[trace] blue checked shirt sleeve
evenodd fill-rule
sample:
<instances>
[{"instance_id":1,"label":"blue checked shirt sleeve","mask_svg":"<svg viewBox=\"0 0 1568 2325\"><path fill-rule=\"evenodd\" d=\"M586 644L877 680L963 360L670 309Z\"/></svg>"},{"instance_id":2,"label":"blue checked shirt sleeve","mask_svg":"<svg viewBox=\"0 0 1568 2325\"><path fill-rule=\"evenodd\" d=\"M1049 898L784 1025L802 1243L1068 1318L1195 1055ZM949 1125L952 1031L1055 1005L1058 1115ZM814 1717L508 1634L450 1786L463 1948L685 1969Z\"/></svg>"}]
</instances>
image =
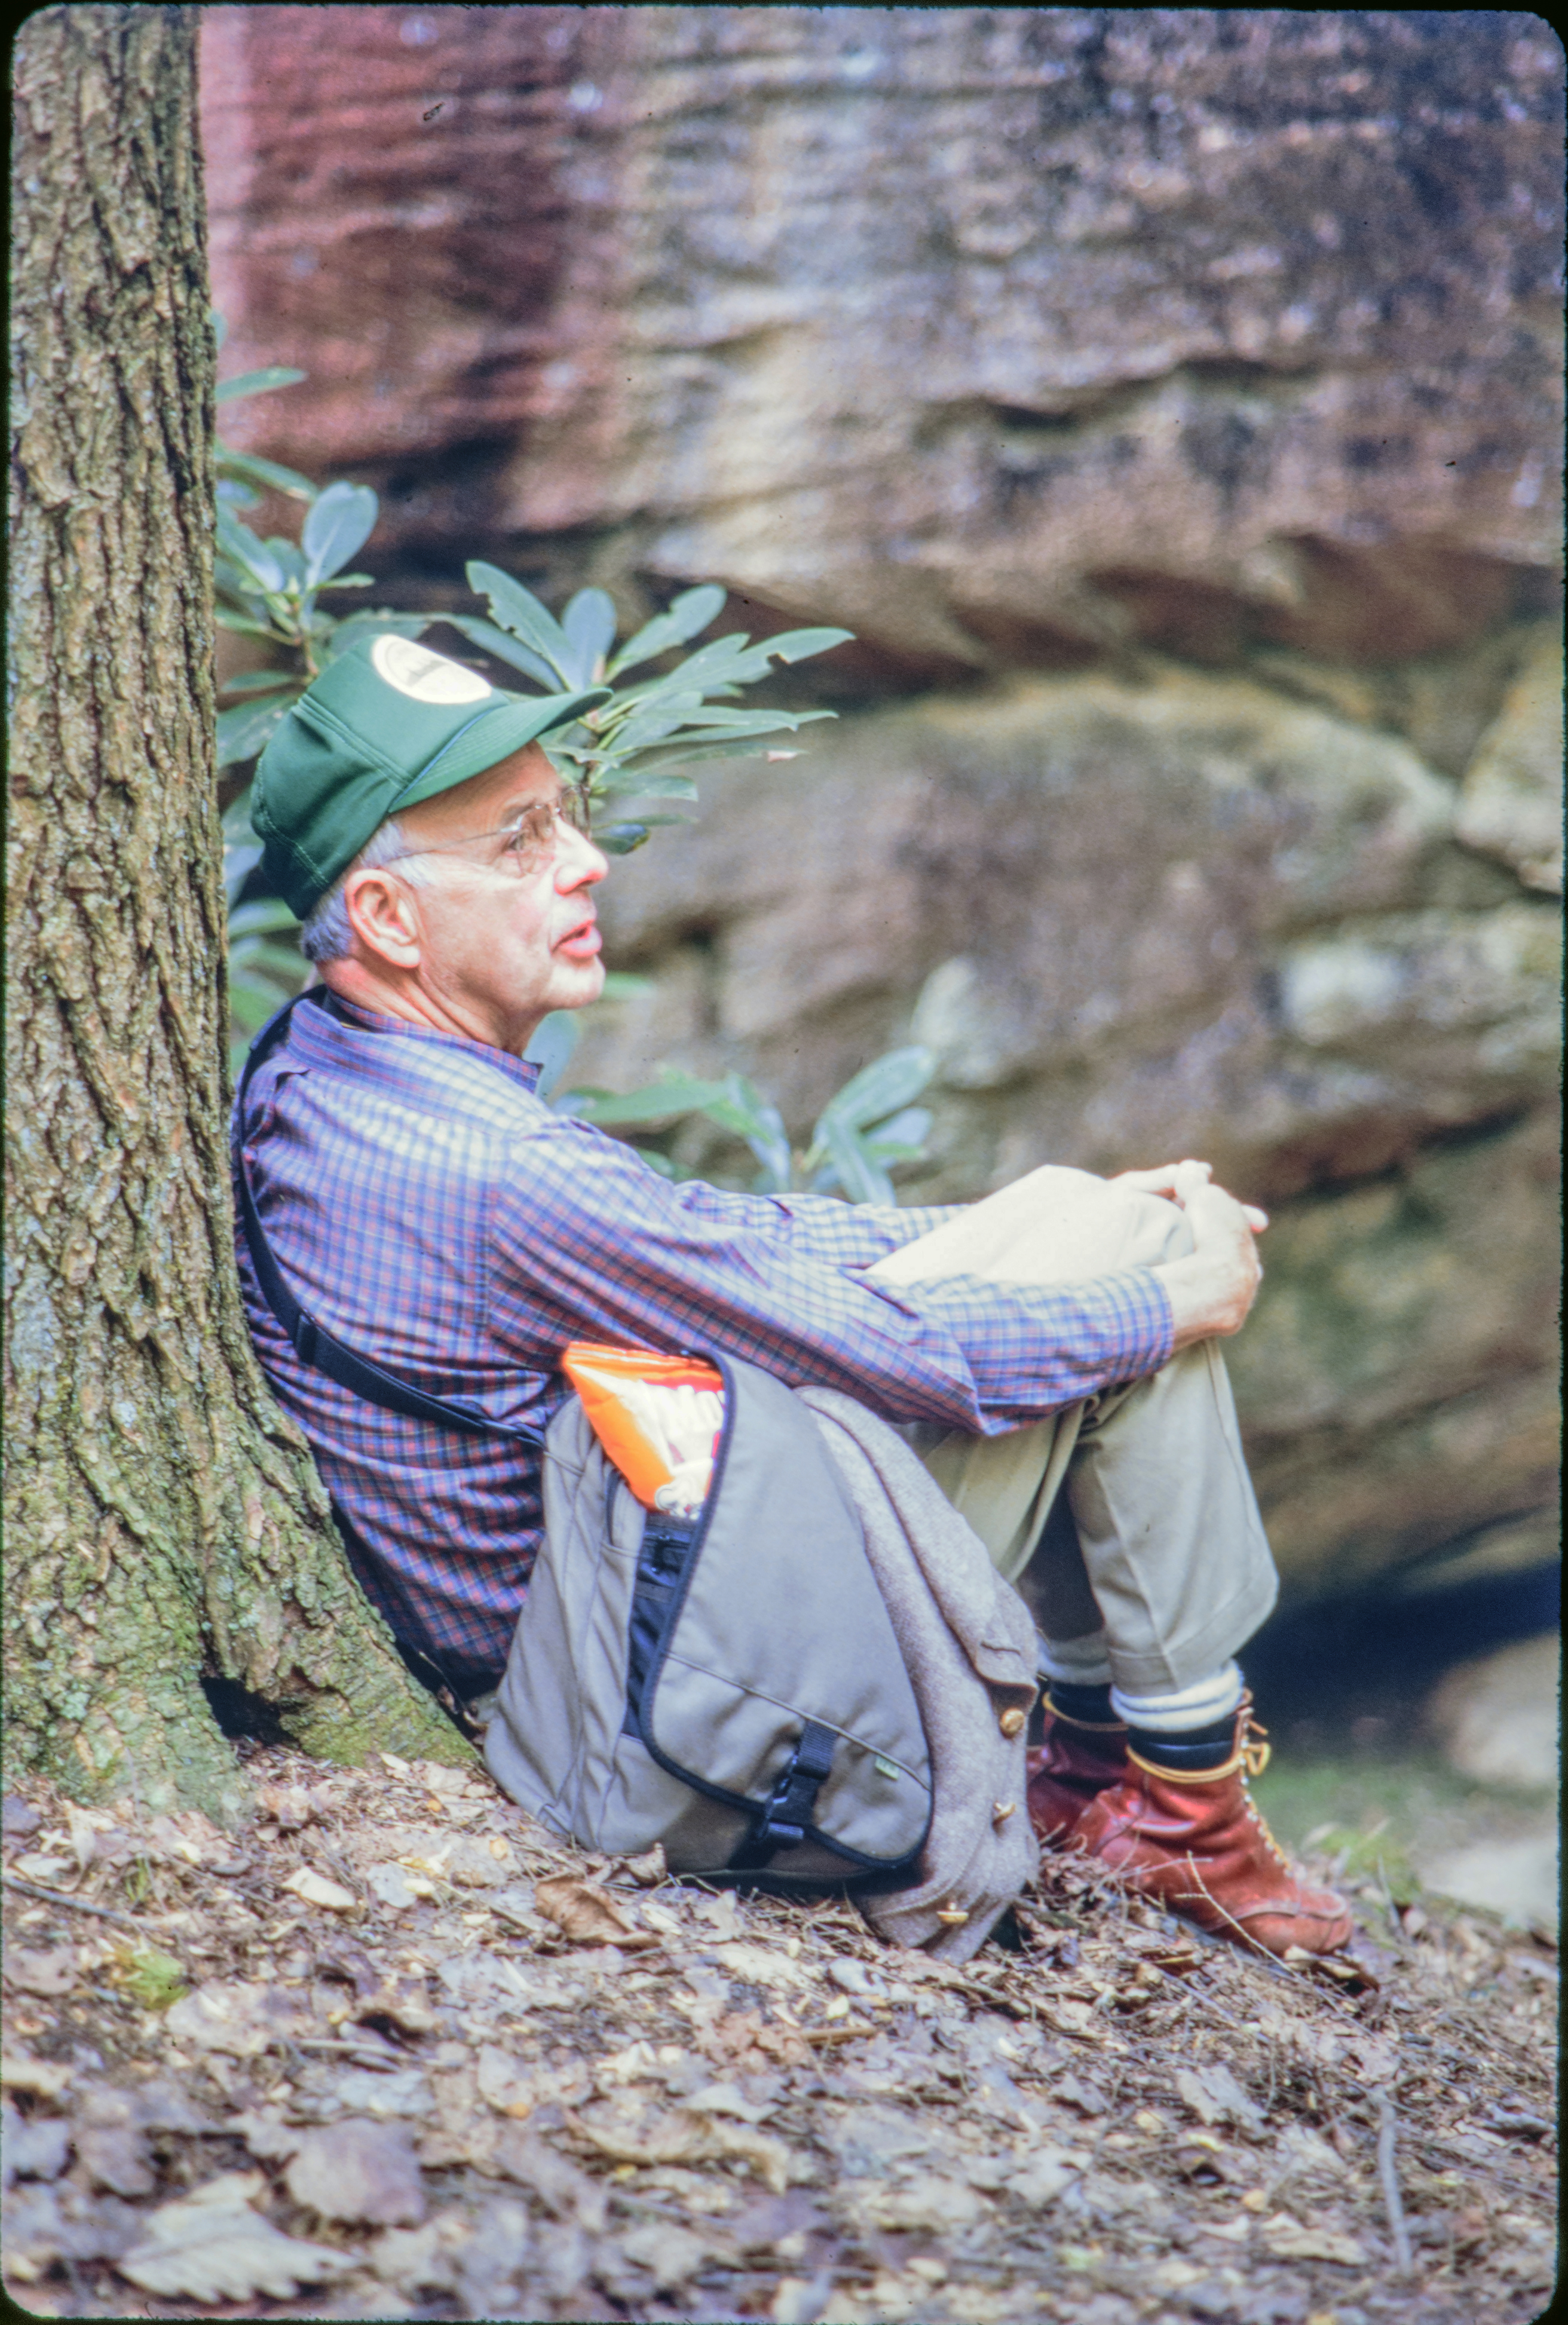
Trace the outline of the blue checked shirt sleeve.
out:
<instances>
[{"instance_id":1,"label":"blue checked shirt sleeve","mask_svg":"<svg viewBox=\"0 0 1568 2325\"><path fill-rule=\"evenodd\" d=\"M583 1124L558 1118L523 1141L495 1213L490 1331L527 1364L578 1336L748 1358L791 1385L840 1387L893 1421L922 1421L996 1435L1111 1385L1157 1370L1171 1356L1173 1322L1162 1286L1147 1269L1049 1288L955 1277L893 1291L867 1284L858 1271L952 1214L951 1209L909 1210L843 1205L829 1198L756 1198L662 1180L626 1147Z\"/></svg>"}]
</instances>

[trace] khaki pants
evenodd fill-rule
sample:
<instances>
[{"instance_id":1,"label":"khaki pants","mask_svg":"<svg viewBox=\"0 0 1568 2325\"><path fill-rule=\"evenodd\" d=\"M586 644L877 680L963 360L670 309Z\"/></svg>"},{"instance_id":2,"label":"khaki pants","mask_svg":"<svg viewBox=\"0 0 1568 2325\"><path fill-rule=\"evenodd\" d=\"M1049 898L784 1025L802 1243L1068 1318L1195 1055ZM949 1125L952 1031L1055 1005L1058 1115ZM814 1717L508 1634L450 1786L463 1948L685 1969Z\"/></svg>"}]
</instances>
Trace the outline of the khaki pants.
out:
<instances>
[{"instance_id":1,"label":"khaki pants","mask_svg":"<svg viewBox=\"0 0 1568 2325\"><path fill-rule=\"evenodd\" d=\"M1047 1641L1085 1640L1103 1627L1114 1681L1133 1694L1187 1687L1224 1663L1271 1611L1278 1582L1241 1449L1232 1394L1217 1343L1208 1340L1182 1351L1155 1375L1099 1394L998 1438L924 1429L916 1438L923 1460L948 1498L980 1535L1002 1575L1021 1588ZM1058 1283L1159 1264L1192 1249L1185 1215L1170 1201L1068 1168L1046 1165L969 1208L965 1213L875 1264L868 1278L890 1289L956 1273L1012 1283Z\"/></svg>"}]
</instances>

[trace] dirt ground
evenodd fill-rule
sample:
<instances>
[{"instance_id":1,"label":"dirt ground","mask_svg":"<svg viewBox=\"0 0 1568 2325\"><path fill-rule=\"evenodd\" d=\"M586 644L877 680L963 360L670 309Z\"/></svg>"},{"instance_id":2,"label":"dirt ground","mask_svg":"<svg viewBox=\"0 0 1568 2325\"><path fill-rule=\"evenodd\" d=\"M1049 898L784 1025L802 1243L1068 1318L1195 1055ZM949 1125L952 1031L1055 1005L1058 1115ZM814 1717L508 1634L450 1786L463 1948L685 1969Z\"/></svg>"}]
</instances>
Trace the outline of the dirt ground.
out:
<instances>
[{"instance_id":1,"label":"dirt ground","mask_svg":"<svg viewBox=\"0 0 1568 2325\"><path fill-rule=\"evenodd\" d=\"M738 1898L668 1881L659 1860L610 1861L557 1848L486 1776L397 1762L345 1774L271 1746L239 1746L266 1813L237 1841L197 1818L77 1810L33 1784L5 1798L5 2255L6 2287L23 2310L43 2316L775 2320L776 2325L1003 2325L1036 2317L1087 2325L1356 2325L1395 2316L1429 2325L1522 2325L1545 2309L1554 2277L1556 1950L1549 1937L1425 1899L1401 1905L1382 1880L1353 1871L1360 1972L1277 1968L1203 1942L1058 1857L1008 1930L960 1971L879 1945L853 1908Z\"/></svg>"}]
</instances>

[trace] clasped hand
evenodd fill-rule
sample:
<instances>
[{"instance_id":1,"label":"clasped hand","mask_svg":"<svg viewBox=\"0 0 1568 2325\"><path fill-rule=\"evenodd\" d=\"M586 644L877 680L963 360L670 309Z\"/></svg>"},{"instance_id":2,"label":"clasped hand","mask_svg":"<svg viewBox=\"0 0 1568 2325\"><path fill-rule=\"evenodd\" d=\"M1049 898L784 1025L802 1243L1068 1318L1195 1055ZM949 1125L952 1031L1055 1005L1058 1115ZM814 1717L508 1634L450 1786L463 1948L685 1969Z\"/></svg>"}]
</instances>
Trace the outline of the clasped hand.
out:
<instances>
[{"instance_id":1,"label":"clasped hand","mask_svg":"<svg viewBox=\"0 0 1568 2325\"><path fill-rule=\"evenodd\" d=\"M1230 1336L1239 1330L1252 1307L1263 1274L1254 1238L1269 1224L1265 1211L1241 1202L1212 1183L1212 1166L1202 1161L1189 1160L1147 1171L1130 1171L1116 1175L1110 1184L1168 1198L1186 1214L1195 1244L1192 1254L1157 1265L1153 1271L1164 1285L1174 1321L1174 1348L1178 1350L1207 1338Z\"/></svg>"}]
</instances>

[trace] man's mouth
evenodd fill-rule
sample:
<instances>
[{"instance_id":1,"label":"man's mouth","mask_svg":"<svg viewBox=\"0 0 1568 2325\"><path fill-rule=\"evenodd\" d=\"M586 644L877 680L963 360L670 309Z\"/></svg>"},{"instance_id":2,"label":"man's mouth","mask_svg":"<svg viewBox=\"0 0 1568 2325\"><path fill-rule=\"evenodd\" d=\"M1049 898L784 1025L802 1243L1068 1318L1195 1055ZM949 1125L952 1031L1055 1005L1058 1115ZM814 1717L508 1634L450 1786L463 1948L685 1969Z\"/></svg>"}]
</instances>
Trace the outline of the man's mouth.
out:
<instances>
[{"instance_id":1,"label":"man's mouth","mask_svg":"<svg viewBox=\"0 0 1568 2325\"><path fill-rule=\"evenodd\" d=\"M555 946L556 951L572 959L588 960L596 957L601 950L602 940L594 916L590 915L561 938Z\"/></svg>"}]
</instances>

